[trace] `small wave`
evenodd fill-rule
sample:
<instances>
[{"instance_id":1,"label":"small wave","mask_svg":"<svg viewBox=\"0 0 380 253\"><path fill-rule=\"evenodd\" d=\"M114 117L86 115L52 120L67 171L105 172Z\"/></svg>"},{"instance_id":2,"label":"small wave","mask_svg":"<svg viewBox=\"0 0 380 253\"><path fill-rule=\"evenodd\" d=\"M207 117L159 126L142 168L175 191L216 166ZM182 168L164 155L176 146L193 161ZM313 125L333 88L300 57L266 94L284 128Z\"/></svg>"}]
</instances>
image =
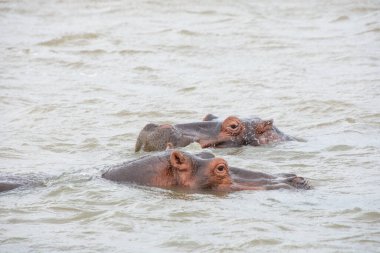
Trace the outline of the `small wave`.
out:
<instances>
[{"instance_id":1,"label":"small wave","mask_svg":"<svg viewBox=\"0 0 380 253\"><path fill-rule=\"evenodd\" d=\"M187 13L194 14L209 16L219 14L216 11L212 10L207 10L203 11L186 11Z\"/></svg>"},{"instance_id":2,"label":"small wave","mask_svg":"<svg viewBox=\"0 0 380 253\"><path fill-rule=\"evenodd\" d=\"M313 166L307 164L301 163L292 163L291 164L287 164L283 165L286 167L295 168L309 168Z\"/></svg>"},{"instance_id":3,"label":"small wave","mask_svg":"<svg viewBox=\"0 0 380 253\"><path fill-rule=\"evenodd\" d=\"M269 51L272 50L278 50L294 48L297 46L294 44L287 43L273 42L268 42L264 44L266 45L261 46L257 47L260 49ZM254 45L256 42L255 40Z\"/></svg>"},{"instance_id":4,"label":"small wave","mask_svg":"<svg viewBox=\"0 0 380 253\"><path fill-rule=\"evenodd\" d=\"M98 49L94 50L83 50L79 51L79 54L90 56L97 56L102 55L107 53L107 51L101 49Z\"/></svg>"},{"instance_id":5,"label":"small wave","mask_svg":"<svg viewBox=\"0 0 380 253\"><path fill-rule=\"evenodd\" d=\"M326 227L334 229L349 229L352 227L350 226L341 224L333 223L334 224L329 224L325 225Z\"/></svg>"},{"instance_id":6,"label":"small wave","mask_svg":"<svg viewBox=\"0 0 380 253\"><path fill-rule=\"evenodd\" d=\"M96 104L100 104L105 101L101 100L103 99L94 98L92 99L86 99L80 102L80 104L90 104L88 105Z\"/></svg>"},{"instance_id":7,"label":"small wave","mask_svg":"<svg viewBox=\"0 0 380 253\"><path fill-rule=\"evenodd\" d=\"M379 11L380 8L376 7L353 7L355 8L351 8L351 11L355 13L361 13L359 14L368 13L372 13L378 11Z\"/></svg>"},{"instance_id":8,"label":"small wave","mask_svg":"<svg viewBox=\"0 0 380 253\"><path fill-rule=\"evenodd\" d=\"M377 239L376 238L378 238L379 234L378 232L377 234L373 235L375 238L376 239L360 239L356 241L361 244L366 244L366 243L370 244L374 244L379 245L379 240Z\"/></svg>"},{"instance_id":9,"label":"small wave","mask_svg":"<svg viewBox=\"0 0 380 253\"><path fill-rule=\"evenodd\" d=\"M170 248L181 249L181 251L190 251L187 249L191 249L191 251L201 251L199 250L205 247L203 244L199 243L198 242L185 237L178 237L178 236L174 238L160 244L160 247L166 248Z\"/></svg>"},{"instance_id":10,"label":"small wave","mask_svg":"<svg viewBox=\"0 0 380 253\"><path fill-rule=\"evenodd\" d=\"M92 220L98 216L103 214L107 212L106 210L100 211L86 211L82 210L82 211L76 214L74 214L68 217L62 218L47 218L39 219L39 221L38 222L50 224L64 224L72 222L76 222L80 221L84 222L88 222ZM67 215L66 213L68 212L65 212L66 216Z\"/></svg>"},{"instance_id":11,"label":"small wave","mask_svg":"<svg viewBox=\"0 0 380 253\"><path fill-rule=\"evenodd\" d=\"M15 149L11 148L0 148L0 158L15 159L22 159L23 157L21 152Z\"/></svg>"},{"instance_id":12,"label":"small wave","mask_svg":"<svg viewBox=\"0 0 380 253\"><path fill-rule=\"evenodd\" d=\"M348 16L341 16L331 21L330 22L332 23L346 21L350 19Z\"/></svg>"},{"instance_id":13,"label":"small wave","mask_svg":"<svg viewBox=\"0 0 380 253\"><path fill-rule=\"evenodd\" d=\"M110 139L110 141L117 141L124 142L130 140L132 137L135 138L135 135L131 135L130 133L125 133L127 134L121 134L112 136Z\"/></svg>"},{"instance_id":14,"label":"small wave","mask_svg":"<svg viewBox=\"0 0 380 253\"><path fill-rule=\"evenodd\" d=\"M308 111L312 113L323 112L328 112L330 113L335 111L336 112L341 112L347 109L348 108L354 107L355 106L351 103L335 100L328 100L324 101L314 100L311 100L303 102L303 106L296 110L303 112L304 111Z\"/></svg>"},{"instance_id":15,"label":"small wave","mask_svg":"<svg viewBox=\"0 0 380 253\"><path fill-rule=\"evenodd\" d=\"M20 86L6 85L0 85L0 90L23 90L24 88ZM4 98L5 97L0 97L0 98Z\"/></svg>"},{"instance_id":16,"label":"small wave","mask_svg":"<svg viewBox=\"0 0 380 253\"><path fill-rule=\"evenodd\" d=\"M307 26L304 25L296 27L300 30L313 31L317 31L319 28L316 26Z\"/></svg>"},{"instance_id":17,"label":"small wave","mask_svg":"<svg viewBox=\"0 0 380 253\"><path fill-rule=\"evenodd\" d=\"M10 97L0 96L0 104L9 105L14 105L16 101L21 104L27 105L34 104L34 102L28 99L22 98L18 98Z\"/></svg>"},{"instance_id":18,"label":"small wave","mask_svg":"<svg viewBox=\"0 0 380 253\"><path fill-rule=\"evenodd\" d=\"M169 215L169 217L178 218L197 218L195 217L201 218L205 218L210 217L210 216L209 212L200 210L195 211L191 210L192 211L183 211L171 212Z\"/></svg>"},{"instance_id":19,"label":"small wave","mask_svg":"<svg viewBox=\"0 0 380 253\"><path fill-rule=\"evenodd\" d=\"M144 72L153 72L156 70L152 68L147 66L137 66L139 67L135 67L134 70Z\"/></svg>"},{"instance_id":20,"label":"small wave","mask_svg":"<svg viewBox=\"0 0 380 253\"><path fill-rule=\"evenodd\" d=\"M356 120L351 118L345 118L343 119L331 120L326 122L316 123L310 126L299 128L302 129L317 128L328 127L332 126L346 123L353 124L357 121Z\"/></svg>"},{"instance_id":21,"label":"small wave","mask_svg":"<svg viewBox=\"0 0 380 253\"><path fill-rule=\"evenodd\" d=\"M276 227L282 231L292 231L292 229L287 227L283 225L276 225Z\"/></svg>"},{"instance_id":22,"label":"small wave","mask_svg":"<svg viewBox=\"0 0 380 253\"><path fill-rule=\"evenodd\" d=\"M178 33L182 35L193 36L198 36L202 34L200 33L188 30L180 30Z\"/></svg>"},{"instance_id":23,"label":"small wave","mask_svg":"<svg viewBox=\"0 0 380 253\"><path fill-rule=\"evenodd\" d=\"M36 106L29 111L28 114L43 114L51 112L56 110L57 108L57 106L55 105L45 105L41 106Z\"/></svg>"},{"instance_id":24,"label":"small wave","mask_svg":"<svg viewBox=\"0 0 380 253\"><path fill-rule=\"evenodd\" d=\"M116 113L112 114L113 116L122 117L130 116L131 115L135 115L136 113L126 110L122 110Z\"/></svg>"},{"instance_id":25,"label":"small wave","mask_svg":"<svg viewBox=\"0 0 380 253\"><path fill-rule=\"evenodd\" d=\"M67 153L72 152L74 147L75 147L75 144L67 143L55 143L51 144L42 146L40 147L44 150L50 151L56 153Z\"/></svg>"},{"instance_id":26,"label":"small wave","mask_svg":"<svg viewBox=\"0 0 380 253\"><path fill-rule=\"evenodd\" d=\"M233 21L235 19L229 18L222 18L224 19L219 19L214 21L208 22L206 23L209 24L211 24L209 25L214 24L225 23Z\"/></svg>"},{"instance_id":27,"label":"small wave","mask_svg":"<svg viewBox=\"0 0 380 253\"><path fill-rule=\"evenodd\" d=\"M359 118L362 120L374 122L379 122L380 117L380 113L372 113L370 114L364 115Z\"/></svg>"},{"instance_id":28,"label":"small wave","mask_svg":"<svg viewBox=\"0 0 380 253\"><path fill-rule=\"evenodd\" d=\"M98 147L100 147L99 142L96 138L88 138L84 140L80 146L80 149L84 151L90 151L96 149Z\"/></svg>"},{"instance_id":29,"label":"small wave","mask_svg":"<svg viewBox=\"0 0 380 253\"><path fill-rule=\"evenodd\" d=\"M136 116L143 117L162 117L166 115L158 111L154 111L140 112L134 111L122 110L116 113L110 115L118 117Z\"/></svg>"},{"instance_id":30,"label":"small wave","mask_svg":"<svg viewBox=\"0 0 380 253\"><path fill-rule=\"evenodd\" d=\"M370 222L379 222L380 218L380 212L373 211L371 212L366 212L357 216L355 219L358 220L362 220Z\"/></svg>"},{"instance_id":31,"label":"small wave","mask_svg":"<svg viewBox=\"0 0 380 253\"><path fill-rule=\"evenodd\" d=\"M91 33L82 33L84 34L79 34L67 35L61 36L61 37L42 42L41 42L36 45L52 47L56 46L60 46L64 45L68 43L82 43L80 42L96 39L100 36L99 34Z\"/></svg>"},{"instance_id":32,"label":"small wave","mask_svg":"<svg viewBox=\"0 0 380 253\"><path fill-rule=\"evenodd\" d=\"M148 54L153 53L153 51L143 50L135 50L129 49L125 49L123 50L117 51L117 53L121 54L119 55L127 56L141 54Z\"/></svg>"},{"instance_id":33,"label":"small wave","mask_svg":"<svg viewBox=\"0 0 380 253\"><path fill-rule=\"evenodd\" d=\"M35 61L38 62L43 63L48 65L52 65L52 64L56 65L60 67L66 67L70 69L79 69L85 67L86 67L90 66L81 61L73 61L59 60L48 58L36 58Z\"/></svg>"},{"instance_id":34,"label":"small wave","mask_svg":"<svg viewBox=\"0 0 380 253\"><path fill-rule=\"evenodd\" d=\"M86 64L80 61L76 62L74 62L64 63L64 66L72 69L78 69L82 68L86 66Z\"/></svg>"},{"instance_id":35,"label":"small wave","mask_svg":"<svg viewBox=\"0 0 380 253\"><path fill-rule=\"evenodd\" d=\"M348 151L354 149L354 147L347 145L335 145L330 147L329 147L325 150L330 151L334 151L332 152L339 151Z\"/></svg>"},{"instance_id":36,"label":"small wave","mask_svg":"<svg viewBox=\"0 0 380 253\"><path fill-rule=\"evenodd\" d=\"M3 7L1 8L0 9L0 13L4 13L9 12L13 9L7 7Z\"/></svg>"},{"instance_id":37,"label":"small wave","mask_svg":"<svg viewBox=\"0 0 380 253\"><path fill-rule=\"evenodd\" d=\"M380 27L376 27L378 28L375 28L365 31L355 34L357 35L361 35L369 33L380 33Z\"/></svg>"},{"instance_id":38,"label":"small wave","mask_svg":"<svg viewBox=\"0 0 380 253\"><path fill-rule=\"evenodd\" d=\"M247 247L248 246L252 247L256 246L273 245L278 245L282 243L281 241L274 239L256 239L249 241L250 242L244 244L243 247Z\"/></svg>"},{"instance_id":39,"label":"small wave","mask_svg":"<svg viewBox=\"0 0 380 253\"><path fill-rule=\"evenodd\" d=\"M349 209L345 209L341 211L340 211L333 213L337 216L340 216L344 214L354 214L358 213L362 211L362 209L358 207L354 207L356 208Z\"/></svg>"},{"instance_id":40,"label":"small wave","mask_svg":"<svg viewBox=\"0 0 380 253\"><path fill-rule=\"evenodd\" d=\"M184 88L178 90L178 92L184 93L188 93L193 91L197 89L197 88L198 87L193 86Z\"/></svg>"},{"instance_id":41,"label":"small wave","mask_svg":"<svg viewBox=\"0 0 380 253\"><path fill-rule=\"evenodd\" d=\"M169 52L173 52L188 51L199 50L199 48L193 45L186 44L174 45L170 45L170 46L162 44L160 44L155 46L159 48L163 50L161 51Z\"/></svg>"}]
</instances>

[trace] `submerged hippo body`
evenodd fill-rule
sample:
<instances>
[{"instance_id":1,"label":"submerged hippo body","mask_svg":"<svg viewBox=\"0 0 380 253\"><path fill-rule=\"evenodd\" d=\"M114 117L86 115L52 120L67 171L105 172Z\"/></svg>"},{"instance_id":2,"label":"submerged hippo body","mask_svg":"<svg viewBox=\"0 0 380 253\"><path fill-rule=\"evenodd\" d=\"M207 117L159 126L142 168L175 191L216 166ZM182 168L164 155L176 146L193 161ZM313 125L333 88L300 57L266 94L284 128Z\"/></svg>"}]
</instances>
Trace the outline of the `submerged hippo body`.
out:
<instances>
[{"instance_id":1,"label":"submerged hippo body","mask_svg":"<svg viewBox=\"0 0 380 253\"><path fill-rule=\"evenodd\" d=\"M195 155L185 152L181 152L177 150L169 150L150 156L145 156L139 159L127 162L113 168L104 173L102 177L109 180L163 188L179 188L188 190L203 191L212 190L210 191L224 192L244 190L264 190L286 188L297 188L310 189L308 183L302 178L292 174L277 176L230 167L224 159L220 158L215 158L212 154L205 152Z\"/></svg>"},{"instance_id":2,"label":"submerged hippo body","mask_svg":"<svg viewBox=\"0 0 380 253\"><path fill-rule=\"evenodd\" d=\"M22 186L22 184L7 182L0 182L0 192L2 192L12 190L21 186Z\"/></svg>"},{"instance_id":3,"label":"submerged hippo body","mask_svg":"<svg viewBox=\"0 0 380 253\"><path fill-rule=\"evenodd\" d=\"M41 174L30 174L18 175L2 174L1 172L0 177L0 193L3 192L9 191L18 188L24 188L34 186L43 186L45 180L50 177L49 176Z\"/></svg>"},{"instance_id":4,"label":"submerged hippo body","mask_svg":"<svg viewBox=\"0 0 380 253\"><path fill-rule=\"evenodd\" d=\"M167 148L183 147L197 141L203 148L214 147L222 148L225 147L237 147L245 145L257 146L267 144L283 141L295 140L295 139L282 133L278 128L273 125L273 120L263 120L259 118L241 119L234 116L230 116L220 122L216 116L209 114L201 122L189 123L185 124L167 125L147 124L141 131L136 142L135 151L137 152L142 149L145 151L161 151Z\"/></svg>"}]
</instances>

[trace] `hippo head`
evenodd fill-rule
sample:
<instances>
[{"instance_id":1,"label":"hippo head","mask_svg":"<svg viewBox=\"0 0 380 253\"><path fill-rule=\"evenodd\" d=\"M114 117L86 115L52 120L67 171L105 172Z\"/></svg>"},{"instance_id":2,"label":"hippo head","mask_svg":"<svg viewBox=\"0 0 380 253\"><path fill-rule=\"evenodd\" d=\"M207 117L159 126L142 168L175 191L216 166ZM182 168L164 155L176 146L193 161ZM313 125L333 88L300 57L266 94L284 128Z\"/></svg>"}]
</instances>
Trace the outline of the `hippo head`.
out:
<instances>
[{"instance_id":1,"label":"hippo head","mask_svg":"<svg viewBox=\"0 0 380 253\"><path fill-rule=\"evenodd\" d=\"M137 153L142 147L144 151L151 151L164 150L167 148L184 147L194 142L198 142L203 148L214 147L220 148L227 147L237 147L245 145L257 146L282 141L296 140L294 138L284 134L273 125L273 120L263 120L259 118L250 118L244 119L234 116L230 116L220 122L216 116L209 115L205 117L204 121L181 124L169 125L165 125L147 124L140 133L136 143L135 150Z\"/></svg>"},{"instance_id":2,"label":"hippo head","mask_svg":"<svg viewBox=\"0 0 380 253\"><path fill-rule=\"evenodd\" d=\"M215 190L219 191L223 190L227 190L231 187L232 182L227 163L223 158L208 157L204 159L199 156L194 156L174 149L170 155L169 162L173 172L174 178L178 186L196 190Z\"/></svg>"},{"instance_id":3,"label":"hippo head","mask_svg":"<svg viewBox=\"0 0 380 253\"><path fill-rule=\"evenodd\" d=\"M234 147L248 145L258 146L264 144L285 140L287 140L287 136L280 132L273 124L273 120L263 120L259 118L243 119L233 116L229 116L223 121L210 121L195 123L179 125L184 133L192 134L197 142L201 143L202 148L213 147ZM194 128L198 128L195 131Z\"/></svg>"}]
</instances>

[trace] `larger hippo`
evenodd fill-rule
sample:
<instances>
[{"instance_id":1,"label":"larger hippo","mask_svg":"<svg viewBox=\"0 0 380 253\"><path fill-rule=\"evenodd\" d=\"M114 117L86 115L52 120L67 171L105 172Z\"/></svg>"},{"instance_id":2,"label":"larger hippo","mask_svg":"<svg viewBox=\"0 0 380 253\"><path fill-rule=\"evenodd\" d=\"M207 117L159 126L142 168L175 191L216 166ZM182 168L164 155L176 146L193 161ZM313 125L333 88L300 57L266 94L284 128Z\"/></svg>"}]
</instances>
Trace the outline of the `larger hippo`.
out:
<instances>
[{"instance_id":1,"label":"larger hippo","mask_svg":"<svg viewBox=\"0 0 380 253\"><path fill-rule=\"evenodd\" d=\"M103 174L102 177L117 182L127 182L150 186L165 188L179 188L196 191L201 190L208 190L226 192L230 191L251 190L289 189L293 188L308 189L311 188L306 180L293 174L282 174L270 175L265 173L252 171L228 166L227 162L221 158L217 158L212 154L208 152L203 152L193 155L189 153L176 150L167 150L167 151L144 157L115 166ZM22 186L31 185L41 185L41 182L33 178L0 176L0 192L12 190Z\"/></svg>"},{"instance_id":2,"label":"larger hippo","mask_svg":"<svg viewBox=\"0 0 380 253\"><path fill-rule=\"evenodd\" d=\"M289 189L296 188L309 189L310 187L306 180L293 174L289 174L271 175L259 172L255 172L228 166L227 162L223 159L214 157L212 154L205 152L195 155L189 153L171 149L154 155L147 156L121 164L110 169L102 175L103 178L118 182L124 182L169 189L176 188L194 191L206 191L225 192L245 190L258 190Z\"/></svg>"},{"instance_id":3,"label":"larger hippo","mask_svg":"<svg viewBox=\"0 0 380 253\"><path fill-rule=\"evenodd\" d=\"M138 137L135 147L135 153L142 149L145 151L161 151L170 148L183 147L197 141L203 148L214 147L220 148L227 147L237 147L245 145L257 146L267 144L283 141L295 140L295 138L286 135L273 125L273 120L263 120L259 118L239 118L235 116L230 116L222 121L218 120L216 116L209 114L200 122L171 125L167 124L163 125L159 125L151 123L146 125L141 131Z\"/></svg>"}]
</instances>

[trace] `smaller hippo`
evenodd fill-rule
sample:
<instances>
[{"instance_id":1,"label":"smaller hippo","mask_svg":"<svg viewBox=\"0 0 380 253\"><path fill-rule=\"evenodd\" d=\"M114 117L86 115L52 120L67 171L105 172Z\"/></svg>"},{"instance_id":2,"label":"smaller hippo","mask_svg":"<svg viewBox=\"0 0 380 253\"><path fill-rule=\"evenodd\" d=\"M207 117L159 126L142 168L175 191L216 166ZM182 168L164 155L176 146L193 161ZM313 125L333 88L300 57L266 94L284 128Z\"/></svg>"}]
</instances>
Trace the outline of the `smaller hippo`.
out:
<instances>
[{"instance_id":1,"label":"smaller hippo","mask_svg":"<svg viewBox=\"0 0 380 253\"><path fill-rule=\"evenodd\" d=\"M21 184L16 183L4 182L0 182L0 192L2 192L12 190L21 186L23 185Z\"/></svg>"},{"instance_id":2,"label":"smaller hippo","mask_svg":"<svg viewBox=\"0 0 380 253\"><path fill-rule=\"evenodd\" d=\"M178 188L193 191L206 191L225 192L245 190L291 189L296 188L309 189L310 187L306 180L291 174L286 174L279 176L274 176L263 173L229 167L227 163L224 159L215 157L210 153L204 152L195 155L177 150L170 149L164 152L149 156L144 156L138 159L130 161L114 167L105 172L102 177L106 179L118 182L124 182L169 189Z\"/></svg>"},{"instance_id":3,"label":"smaller hippo","mask_svg":"<svg viewBox=\"0 0 380 253\"><path fill-rule=\"evenodd\" d=\"M257 146L284 141L297 140L294 138L286 135L273 125L273 120L263 120L259 118L251 118L245 119L234 116L230 116L220 122L217 117L211 114L207 114L201 122L199 122L171 125L167 124L163 125L159 125L151 123L146 125L141 131L137 139L135 147L135 153L142 149L145 151L162 151L168 148L184 147L194 142L198 142L202 148L216 147L214 148L237 147L246 145Z\"/></svg>"},{"instance_id":4,"label":"smaller hippo","mask_svg":"<svg viewBox=\"0 0 380 253\"><path fill-rule=\"evenodd\" d=\"M0 173L0 192L4 192L12 190L20 187L33 186L40 186L44 185L44 181L48 178L50 178L46 175L38 174L32 174L14 175Z\"/></svg>"}]
</instances>

